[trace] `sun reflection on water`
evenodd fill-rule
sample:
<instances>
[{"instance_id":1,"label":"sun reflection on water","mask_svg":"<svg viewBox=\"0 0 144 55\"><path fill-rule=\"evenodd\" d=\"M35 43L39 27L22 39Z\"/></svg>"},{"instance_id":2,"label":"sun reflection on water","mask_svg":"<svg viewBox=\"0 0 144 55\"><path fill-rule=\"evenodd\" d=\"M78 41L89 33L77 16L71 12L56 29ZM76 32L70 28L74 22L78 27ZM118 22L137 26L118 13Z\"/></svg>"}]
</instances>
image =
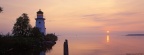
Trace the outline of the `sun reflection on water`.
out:
<instances>
[{"instance_id":1,"label":"sun reflection on water","mask_svg":"<svg viewBox=\"0 0 144 55\"><path fill-rule=\"evenodd\" d=\"M110 36L108 34L106 37L107 43L111 42L110 41Z\"/></svg>"},{"instance_id":2,"label":"sun reflection on water","mask_svg":"<svg viewBox=\"0 0 144 55\"><path fill-rule=\"evenodd\" d=\"M106 40L108 44L110 41L110 36L109 35L110 31L107 30L106 33L107 31Z\"/></svg>"}]
</instances>

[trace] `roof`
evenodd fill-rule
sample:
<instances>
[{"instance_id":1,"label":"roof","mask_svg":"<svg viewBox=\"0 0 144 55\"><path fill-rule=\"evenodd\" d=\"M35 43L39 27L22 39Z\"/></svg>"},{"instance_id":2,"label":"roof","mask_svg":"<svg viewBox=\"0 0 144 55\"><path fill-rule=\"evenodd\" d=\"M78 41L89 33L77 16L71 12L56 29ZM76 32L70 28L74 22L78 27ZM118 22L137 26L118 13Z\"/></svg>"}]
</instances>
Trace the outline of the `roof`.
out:
<instances>
[{"instance_id":1,"label":"roof","mask_svg":"<svg viewBox=\"0 0 144 55\"><path fill-rule=\"evenodd\" d=\"M38 10L37 14L43 14L43 13L40 8L39 11Z\"/></svg>"}]
</instances>

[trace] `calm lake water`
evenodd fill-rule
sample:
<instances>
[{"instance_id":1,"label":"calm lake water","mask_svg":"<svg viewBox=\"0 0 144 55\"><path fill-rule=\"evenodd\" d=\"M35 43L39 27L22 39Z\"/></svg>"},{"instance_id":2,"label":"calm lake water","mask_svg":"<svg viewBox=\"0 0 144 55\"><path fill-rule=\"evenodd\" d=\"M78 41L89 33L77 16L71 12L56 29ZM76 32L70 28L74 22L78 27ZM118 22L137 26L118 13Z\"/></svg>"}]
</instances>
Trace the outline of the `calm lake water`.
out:
<instances>
[{"instance_id":1,"label":"calm lake water","mask_svg":"<svg viewBox=\"0 0 144 55\"><path fill-rule=\"evenodd\" d=\"M67 40L68 38L69 51L69 55L144 55L144 36L131 36L115 35L104 35L100 36L57 36L59 37L59 41L58 39L57 43L50 52L47 52L46 55L63 55L63 44L66 38Z\"/></svg>"}]
</instances>

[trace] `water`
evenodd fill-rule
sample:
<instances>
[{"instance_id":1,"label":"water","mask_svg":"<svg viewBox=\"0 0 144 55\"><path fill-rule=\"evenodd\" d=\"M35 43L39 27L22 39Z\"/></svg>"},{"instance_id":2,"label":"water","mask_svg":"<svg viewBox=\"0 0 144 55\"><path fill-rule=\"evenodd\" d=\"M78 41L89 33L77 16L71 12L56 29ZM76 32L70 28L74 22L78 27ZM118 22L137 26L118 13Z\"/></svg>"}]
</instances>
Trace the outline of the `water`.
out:
<instances>
[{"instance_id":1,"label":"water","mask_svg":"<svg viewBox=\"0 0 144 55\"><path fill-rule=\"evenodd\" d=\"M50 52L47 52L46 55L63 55L63 44L65 39L68 39L69 47L69 55L144 55L144 36L131 36L115 35L104 35L98 36L95 35L91 36L59 36L59 41L58 39L57 43Z\"/></svg>"}]
</instances>

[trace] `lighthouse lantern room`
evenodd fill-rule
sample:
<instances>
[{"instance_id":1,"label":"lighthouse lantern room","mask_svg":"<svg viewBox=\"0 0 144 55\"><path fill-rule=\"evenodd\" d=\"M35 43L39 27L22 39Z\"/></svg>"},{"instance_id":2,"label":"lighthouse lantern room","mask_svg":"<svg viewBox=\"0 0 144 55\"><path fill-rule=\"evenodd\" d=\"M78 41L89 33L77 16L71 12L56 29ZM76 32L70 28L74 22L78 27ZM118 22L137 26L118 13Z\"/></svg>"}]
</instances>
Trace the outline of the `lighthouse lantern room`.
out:
<instances>
[{"instance_id":1,"label":"lighthouse lantern room","mask_svg":"<svg viewBox=\"0 0 144 55\"><path fill-rule=\"evenodd\" d=\"M45 20L44 22L45 18L43 16L43 12L41 10L41 8L37 13L37 18L35 19L36 21L36 26L44 36L46 33L46 32L45 29L46 31L45 24Z\"/></svg>"}]
</instances>

